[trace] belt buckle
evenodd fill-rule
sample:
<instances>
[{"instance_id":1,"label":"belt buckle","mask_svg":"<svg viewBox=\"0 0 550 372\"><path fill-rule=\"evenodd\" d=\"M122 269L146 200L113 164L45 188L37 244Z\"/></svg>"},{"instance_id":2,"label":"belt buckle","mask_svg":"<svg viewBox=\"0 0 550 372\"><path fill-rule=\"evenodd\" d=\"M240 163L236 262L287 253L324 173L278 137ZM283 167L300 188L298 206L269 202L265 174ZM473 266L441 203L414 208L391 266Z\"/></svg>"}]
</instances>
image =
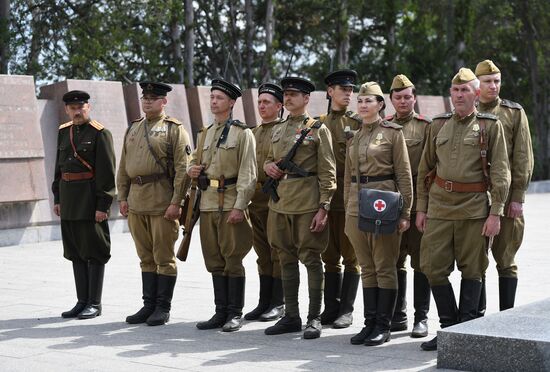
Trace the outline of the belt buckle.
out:
<instances>
[{"instance_id":1,"label":"belt buckle","mask_svg":"<svg viewBox=\"0 0 550 372\"><path fill-rule=\"evenodd\" d=\"M137 176L135 179L136 183L140 185L143 185L143 181L141 176Z\"/></svg>"},{"instance_id":2,"label":"belt buckle","mask_svg":"<svg viewBox=\"0 0 550 372\"><path fill-rule=\"evenodd\" d=\"M450 192L454 191L453 190L453 182L451 181L446 180L445 183L444 187L445 191Z\"/></svg>"},{"instance_id":3,"label":"belt buckle","mask_svg":"<svg viewBox=\"0 0 550 372\"><path fill-rule=\"evenodd\" d=\"M219 188L219 180L215 179L211 179L210 182L210 186L212 187Z\"/></svg>"}]
</instances>

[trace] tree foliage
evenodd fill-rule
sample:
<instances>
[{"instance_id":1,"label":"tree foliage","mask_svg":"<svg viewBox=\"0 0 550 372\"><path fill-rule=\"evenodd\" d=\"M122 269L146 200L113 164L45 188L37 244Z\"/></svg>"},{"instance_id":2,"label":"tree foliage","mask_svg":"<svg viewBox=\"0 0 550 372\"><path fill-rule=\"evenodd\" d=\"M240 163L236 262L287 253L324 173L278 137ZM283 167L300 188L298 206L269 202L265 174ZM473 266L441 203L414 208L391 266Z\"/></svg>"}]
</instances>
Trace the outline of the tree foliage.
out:
<instances>
[{"instance_id":1,"label":"tree foliage","mask_svg":"<svg viewBox=\"0 0 550 372\"><path fill-rule=\"evenodd\" d=\"M474 68L476 63L487 58L494 60L503 72L503 96L522 103L530 117L536 152L537 178L550 178L548 133L550 103L547 91L550 75L550 2L546 0L383 0L375 1L353 0L172 0L158 1L135 0L11 0L9 35L0 34L0 47L9 46L0 59L7 60L9 74L32 74L41 83L67 78L120 80L126 82L153 79L175 83L206 84L214 77L223 76L247 88L267 80L276 81L288 72L311 78L321 90L324 76L331 68L347 67L357 69L362 81L375 80L388 89L394 74L401 73L411 76L420 94L447 95L451 77L462 65Z\"/></svg>"}]
</instances>

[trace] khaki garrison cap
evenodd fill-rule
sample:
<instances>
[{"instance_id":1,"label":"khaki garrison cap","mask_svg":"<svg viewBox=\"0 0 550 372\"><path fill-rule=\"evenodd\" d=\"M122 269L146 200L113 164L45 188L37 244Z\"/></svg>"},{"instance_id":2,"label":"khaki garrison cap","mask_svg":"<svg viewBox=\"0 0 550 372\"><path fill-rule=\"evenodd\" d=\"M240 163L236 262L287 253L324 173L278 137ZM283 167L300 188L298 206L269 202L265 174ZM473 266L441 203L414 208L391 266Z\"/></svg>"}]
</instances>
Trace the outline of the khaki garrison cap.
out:
<instances>
[{"instance_id":1,"label":"khaki garrison cap","mask_svg":"<svg viewBox=\"0 0 550 372\"><path fill-rule=\"evenodd\" d=\"M457 85L459 85L467 83L476 79L476 76L470 69L466 68L460 68L460 69L457 74L453 77L452 82L452 84Z\"/></svg>"},{"instance_id":2,"label":"khaki garrison cap","mask_svg":"<svg viewBox=\"0 0 550 372\"><path fill-rule=\"evenodd\" d=\"M479 77L479 76L495 74L500 72L499 68L490 60L485 60L477 64L475 71L475 75Z\"/></svg>"},{"instance_id":3,"label":"khaki garrison cap","mask_svg":"<svg viewBox=\"0 0 550 372\"><path fill-rule=\"evenodd\" d=\"M359 90L358 95L359 96L373 95L378 96L382 98L384 98L383 93L380 86L377 82L367 82L363 84L362 84Z\"/></svg>"},{"instance_id":4,"label":"khaki garrison cap","mask_svg":"<svg viewBox=\"0 0 550 372\"><path fill-rule=\"evenodd\" d=\"M391 91L395 90L396 89L403 89L411 87L414 87L414 85L408 78L408 77L402 74L399 74L394 77L390 90Z\"/></svg>"}]
</instances>

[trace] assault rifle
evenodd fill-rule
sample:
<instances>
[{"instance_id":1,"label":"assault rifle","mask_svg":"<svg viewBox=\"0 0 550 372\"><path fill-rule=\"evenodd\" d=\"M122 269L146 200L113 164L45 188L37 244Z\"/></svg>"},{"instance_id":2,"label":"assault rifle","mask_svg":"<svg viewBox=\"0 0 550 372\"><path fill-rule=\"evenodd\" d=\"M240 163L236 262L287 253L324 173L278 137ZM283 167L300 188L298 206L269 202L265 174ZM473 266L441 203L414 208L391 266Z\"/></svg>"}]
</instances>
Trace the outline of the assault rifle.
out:
<instances>
[{"instance_id":1,"label":"assault rifle","mask_svg":"<svg viewBox=\"0 0 550 372\"><path fill-rule=\"evenodd\" d=\"M289 171L287 172L298 174L303 177L307 177L309 173L296 165L292 160L294 157L298 148L303 142L311 130L312 129L308 127L301 130L301 134L285 157L281 161L277 163L278 168L282 171ZM277 189L280 181L269 177L262 187L262 192L269 194L271 198L274 202L278 202L280 198L277 192Z\"/></svg>"}]
</instances>

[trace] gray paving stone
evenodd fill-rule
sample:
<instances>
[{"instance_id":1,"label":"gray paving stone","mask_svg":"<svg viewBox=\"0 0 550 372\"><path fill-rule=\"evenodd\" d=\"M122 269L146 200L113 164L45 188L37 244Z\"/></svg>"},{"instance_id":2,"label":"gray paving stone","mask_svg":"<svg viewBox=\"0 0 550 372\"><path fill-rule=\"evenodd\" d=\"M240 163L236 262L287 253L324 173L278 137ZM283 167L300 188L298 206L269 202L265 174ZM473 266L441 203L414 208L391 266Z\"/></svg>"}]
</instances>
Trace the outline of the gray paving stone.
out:
<instances>
[{"instance_id":1,"label":"gray paving stone","mask_svg":"<svg viewBox=\"0 0 550 372\"><path fill-rule=\"evenodd\" d=\"M354 325L342 331L325 327L321 339L304 341L299 333L268 337L262 332L274 322L247 322L239 332L229 334L218 331L199 331L195 326L196 322L210 318L214 307L210 275L205 270L199 243L199 234L195 234L187 263L178 262L178 280L175 291L170 324L160 327L149 327L145 325L129 325L124 322L126 316L138 310L141 305L141 288L139 266L131 235L125 234L112 234L112 257L106 268L103 302L103 315L93 320L65 320L60 318L60 313L72 307L76 301L70 263L63 259L61 241L45 242L0 248L0 371L162 371L166 370L209 371L223 370L258 371L384 371L401 370L422 371L435 369L438 353L420 351L419 344L435 335L439 327L434 302L429 315L430 336L424 339L411 339L408 332L393 333L391 342L379 347L351 346L348 340L362 328L362 293L357 296ZM547 246L550 236L545 216L550 207L550 194L528 194L526 208L526 232L523 247L516 258L520 269L517 304L521 305L545 299L550 288L550 279L545 270L550 264ZM256 306L259 286L254 251L244 261L247 274L245 312ZM498 313L498 283L492 257L487 275L488 315ZM306 318L307 298L305 270L302 270L302 284L300 290L301 317ZM412 274L409 274L408 314L411 323L413 318L412 297ZM455 271L451 276L451 282L458 289L461 276Z\"/></svg>"}]
</instances>

